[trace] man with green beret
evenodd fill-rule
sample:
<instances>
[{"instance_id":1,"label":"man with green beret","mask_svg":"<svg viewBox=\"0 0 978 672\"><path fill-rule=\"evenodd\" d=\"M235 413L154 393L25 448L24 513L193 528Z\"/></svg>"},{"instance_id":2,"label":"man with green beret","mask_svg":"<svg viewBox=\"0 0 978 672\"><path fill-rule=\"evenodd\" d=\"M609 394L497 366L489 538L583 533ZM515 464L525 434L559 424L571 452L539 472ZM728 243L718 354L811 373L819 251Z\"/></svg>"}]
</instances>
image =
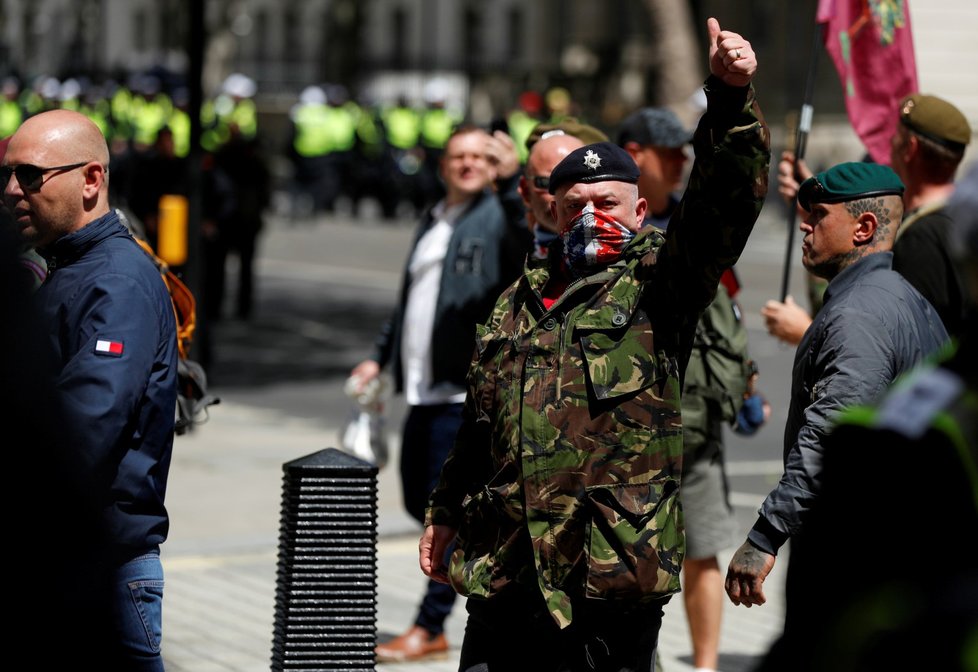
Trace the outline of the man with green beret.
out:
<instances>
[{"instance_id":1,"label":"man with green beret","mask_svg":"<svg viewBox=\"0 0 978 672\"><path fill-rule=\"evenodd\" d=\"M693 139L696 158L687 192L665 233L642 225L648 204L638 193L639 168L625 150L608 141L587 144L568 153L550 173L546 189L555 198L550 210L561 234L545 263L528 265L522 277L501 295L489 320L479 327L461 427L429 503L419 556L422 571L467 596L468 617L458 669L497 671L520 670L653 670L664 605L679 589L685 547L680 489L683 450L680 392L698 318L716 293L720 276L741 254L765 198L770 155L769 136L751 85L757 61L749 42L709 19L710 72L705 88L709 104ZM454 539L458 543L447 564L442 557Z\"/></svg>"},{"instance_id":2,"label":"man with green beret","mask_svg":"<svg viewBox=\"0 0 978 672\"><path fill-rule=\"evenodd\" d=\"M904 185L894 171L877 163L842 163L803 181L797 199L808 214L799 226L802 233L802 262L808 271L829 281L821 308L799 343L794 360L790 401L784 437L784 475L764 501L752 529L729 563L725 588L733 604L749 606L766 602L762 584L774 565L779 548L789 540L803 546L806 519L820 498L824 438L836 413L849 406L872 401L897 377L946 345L949 336L933 307L903 276L892 270L892 244L902 217Z\"/></svg>"},{"instance_id":3,"label":"man with green beret","mask_svg":"<svg viewBox=\"0 0 978 672\"><path fill-rule=\"evenodd\" d=\"M825 438L822 496L805 525L805 543L792 548L787 576L784 630L756 672L835 672L839 670L940 670L944 672L972 672L975 668L975 637L978 615L978 561L972 549L978 520L978 318L972 309L958 345L901 377L873 403L848 408L837 417ZM958 183L947 205L952 218L952 254L969 282L965 285L973 299L978 299L978 163Z\"/></svg>"},{"instance_id":4,"label":"man with green beret","mask_svg":"<svg viewBox=\"0 0 978 672\"><path fill-rule=\"evenodd\" d=\"M932 95L917 93L904 98L899 107L899 124L891 142L891 165L907 187L904 196L905 216L893 248L894 259L893 267L912 283L935 307L950 334L957 337L961 332L969 298L959 267L954 263L950 243L951 218L945 206L954 189L955 175L973 133L965 116L951 103Z\"/></svg>"},{"instance_id":5,"label":"man with green beret","mask_svg":"<svg viewBox=\"0 0 978 672\"><path fill-rule=\"evenodd\" d=\"M891 165L904 184L904 217L893 246L893 268L900 273L935 307L951 337L958 337L963 327L963 317L972 301L966 290L959 266L953 263L948 239L952 222L945 205L954 188L955 175L973 133L965 116L951 103L932 95L916 93L905 97L895 113L899 115L897 130L891 140ZM812 319L788 297L785 302L769 301L764 310L769 333L795 345ZM810 176L811 172L803 161L796 161L792 152L785 152L778 166L779 191L789 202L798 194L798 179Z\"/></svg>"}]
</instances>

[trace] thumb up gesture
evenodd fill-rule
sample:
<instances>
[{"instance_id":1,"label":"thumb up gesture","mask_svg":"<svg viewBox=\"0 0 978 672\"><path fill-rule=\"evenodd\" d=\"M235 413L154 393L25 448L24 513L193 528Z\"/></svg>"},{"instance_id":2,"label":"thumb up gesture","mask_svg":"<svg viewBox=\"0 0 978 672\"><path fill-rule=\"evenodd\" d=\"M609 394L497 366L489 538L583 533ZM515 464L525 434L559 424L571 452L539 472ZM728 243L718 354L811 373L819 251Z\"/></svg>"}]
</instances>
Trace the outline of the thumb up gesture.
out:
<instances>
[{"instance_id":1,"label":"thumb up gesture","mask_svg":"<svg viewBox=\"0 0 978 672\"><path fill-rule=\"evenodd\" d=\"M729 86L743 87L750 83L757 68L756 56L749 42L740 35L734 32L721 30L719 23L716 19L711 17L707 22L710 46L709 54L710 72Z\"/></svg>"}]
</instances>

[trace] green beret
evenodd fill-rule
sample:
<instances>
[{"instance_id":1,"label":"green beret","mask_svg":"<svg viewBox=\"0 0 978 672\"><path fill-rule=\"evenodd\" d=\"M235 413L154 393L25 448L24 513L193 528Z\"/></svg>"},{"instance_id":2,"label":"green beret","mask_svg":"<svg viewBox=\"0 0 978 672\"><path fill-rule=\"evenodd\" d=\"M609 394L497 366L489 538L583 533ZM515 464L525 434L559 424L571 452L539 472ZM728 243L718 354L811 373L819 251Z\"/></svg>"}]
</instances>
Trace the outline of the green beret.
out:
<instances>
[{"instance_id":1,"label":"green beret","mask_svg":"<svg viewBox=\"0 0 978 672\"><path fill-rule=\"evenodd\" d=\"M903 125L916 133L953 150L960 151L970 142L972 133L969 123L963 113L951 103L932 95L916 93L904 98L900 104L900 120Z\"/></svg>"},{"instance_id":2,"label":"green beret","mask_svg":"<svg viewBox=\"0 0 978 672\"><path fill-rule=\"evenodd\" d=\"M592 126L583 123L573 117L566 117L557 123L543 122L536 125L531 131L525 142L527 149L531 149L535 143L545 137L564 134L573 136L588 144L610 140L608 136L600 130Z\"/></svg>"},{"instance_id":3,"label":"green beret","mask_svg":"<svg viewBox=\"0 0 978 672\"><path fill-rule=\"evenodd\" d=\"M802 207L810 211L813 203L839 203L886 195L903 195L904 186L897 174L890 168L880 164L865 162L849 162L840 164L807 179L801 184L798 194L798 200Z\"/></svg>"},{"instance_id":4,"label":"green beret","mask_svg":"<svg viewBox=\"0 0 978 672\"><path fill-rule=\"evenodd\" d=\"M570 153L557 164L551 173L549 183L549 193L554 195L559 187L566 184L591 183L606 181L615 181L636 184L639 177L639 170L634 160L624 149L610 142L600 142L583 146Z\"/></svg>"}]
</instances>

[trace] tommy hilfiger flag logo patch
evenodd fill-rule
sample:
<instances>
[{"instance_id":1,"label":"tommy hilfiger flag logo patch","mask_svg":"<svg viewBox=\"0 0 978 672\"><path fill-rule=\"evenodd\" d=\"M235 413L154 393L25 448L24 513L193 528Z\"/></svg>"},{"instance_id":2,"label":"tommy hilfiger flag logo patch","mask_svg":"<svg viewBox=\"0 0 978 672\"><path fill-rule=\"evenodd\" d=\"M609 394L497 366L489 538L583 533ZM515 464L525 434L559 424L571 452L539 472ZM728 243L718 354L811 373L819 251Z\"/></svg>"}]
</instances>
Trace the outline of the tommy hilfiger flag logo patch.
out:
<instances>
[{"instance_id":1,"label":"tommy hilfiger flag logo patch","mask_svg":"<svg viewBox=\"0 0 978 672\"><path fill-rule=\"evenodd\" d=\"M100 339L96 341L95 352L101 354L119 357L123 355L123 343L119 341L113 341Z\"/></svg>"}]
</instances>

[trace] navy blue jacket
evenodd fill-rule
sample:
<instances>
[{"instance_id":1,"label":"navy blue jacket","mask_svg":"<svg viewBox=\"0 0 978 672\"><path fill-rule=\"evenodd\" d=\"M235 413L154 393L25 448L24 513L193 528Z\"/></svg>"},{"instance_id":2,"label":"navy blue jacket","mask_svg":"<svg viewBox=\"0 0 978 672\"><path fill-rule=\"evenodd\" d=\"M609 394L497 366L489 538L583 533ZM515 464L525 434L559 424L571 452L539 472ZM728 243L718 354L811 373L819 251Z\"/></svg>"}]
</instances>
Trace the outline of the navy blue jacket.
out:
<instances>
[{"instance_id":1,"label":"navy blue jacket","mask_svg":"<svg viewBox=\"0 0 978 672\"><path fill-rule=\"evenodd\" d=\"M872 403L902 374L938 352L948 344L948 335L936 311L909 282L892 269L893 252L871 253L844 269L826 286L823 305L795 351L790 400L784 438L784 476L762 504L759 517L748 536L753 545L772 555L790 538L803 531L804 520L818 500L822 487L823 441L838 413L847 407Z\"/></svg>"},{"instance_id":2,"label":"navy blue jacket","mask_svg":"<svg viewBox=\"0 0 978 672\"><path fill-rule=\"evenodd\" d=\"M501 292L520 276L530 245L522 218L522 210L511 208L506 200L487 190L475 198L455 224L444 262L438 295L435 299L435 316L431 348L436 355L432 358L434 384L449 382L463 388L475 345L475 326L487 319ZM403 391L403 375L401 359L402 319L409 291L410 277L405 263L398 305L393 316L384 326L376 342L373 358L383 367L391 363L397 392ZM434 224L430 210L423 217L408 256L408 263L422 235Z\"/></svg>"},{"instance_id":3,"label":"navy blue jacket","mask_svg":"<svg viewBox=\"0 0 978 672\"><path fill-rule=\"evenodd\" d=\"M62 448L70 454L77 478L98 507L108 552L118 560L128 559L158 546L167 537L168 521L164 500L174 432L178 352L172 303L159 271L133 239L114 211L61 238L43 252L49 262L49 275L37 294L41 320L49 335L46 349L63 420Z\"/></svg>"}]
</instances>

